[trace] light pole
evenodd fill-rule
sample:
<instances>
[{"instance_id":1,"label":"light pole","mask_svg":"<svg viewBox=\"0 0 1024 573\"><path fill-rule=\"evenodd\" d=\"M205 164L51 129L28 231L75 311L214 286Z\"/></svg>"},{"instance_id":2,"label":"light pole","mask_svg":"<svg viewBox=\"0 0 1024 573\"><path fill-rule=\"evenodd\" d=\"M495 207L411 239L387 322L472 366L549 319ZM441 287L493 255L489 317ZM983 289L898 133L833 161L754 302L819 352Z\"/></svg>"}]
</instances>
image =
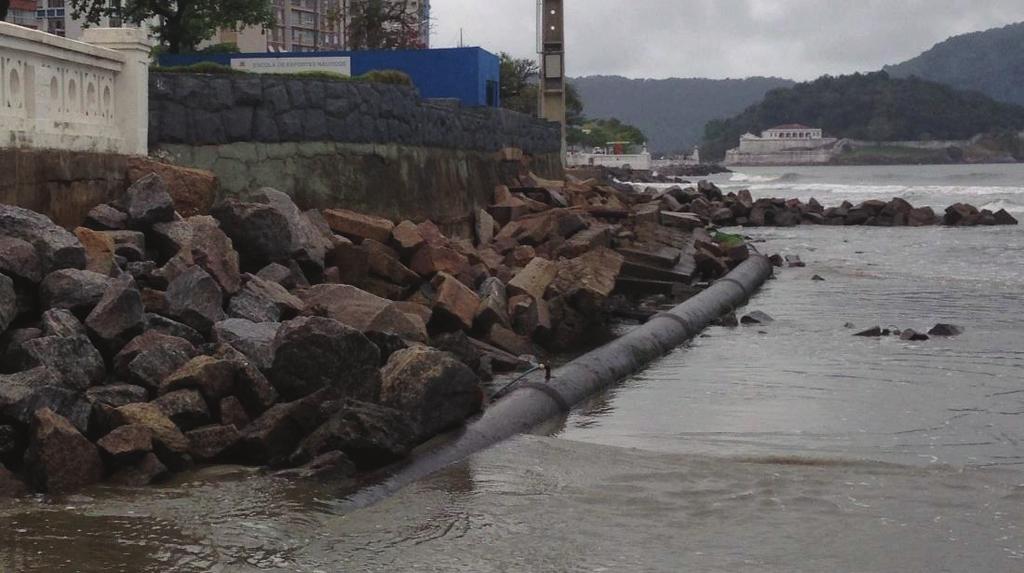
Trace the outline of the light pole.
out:
<instances>
[{"instance_id":1,"label":"light pole","mask_svg":"<svg viewBox=\"0 0 1024 573\"><path fill-rule=\"evenodd\" d=\"M562 130L562 152L564 157L566 148L565 140L566 128L565 81L564 4L563 0L538 0L538 52L540 56L540 71L539 108L541 118L560 123Z\"/></svg>"}]
</instances>

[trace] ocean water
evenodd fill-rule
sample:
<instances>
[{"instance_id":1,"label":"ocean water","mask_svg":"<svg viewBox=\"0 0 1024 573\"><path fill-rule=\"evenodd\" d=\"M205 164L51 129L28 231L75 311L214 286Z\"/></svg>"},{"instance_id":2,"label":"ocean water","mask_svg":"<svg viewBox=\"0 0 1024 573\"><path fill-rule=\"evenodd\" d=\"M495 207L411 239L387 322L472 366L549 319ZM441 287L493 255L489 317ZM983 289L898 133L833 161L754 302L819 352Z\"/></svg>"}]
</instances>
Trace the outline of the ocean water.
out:
<instances>
[{"instance_id":1,"label":"ocean water","mask_svg":"<svg viewBox=\"0 0 1024 573\"><path fill-rule=\"evenodd\" d=\"M958 202L970 203L981 209L1005 209L1012 213L1024 213L1024 170L1020 164L997 165L861 166L837 167L774 167L750 168L738 167L734 173L717 175L709 178L723 188L732 189L748 188L755 197L776 197L799 198L805 201L814 197L827 206L837 205L847 200L855 204L868 199L900 197L917 206L945 207Z\"/></svg>"},{"instance_id":2,"label":"ocean water","mask_svg":"<svg viewBox=\"0 0 1024 573\"><path fill-rule=\"evenodd\" d=\"M781 270L743 310L762 309L777 320L761 327L713 328L640 373L530 434L480 453L369 508L351 509L345 483L284 480L242 467L204 470L151 489L100 488L61 500L36 498L0 504L0 571L381 571L554 572L568 571L821 572L1024 572L1024 245L1022 227L958 229L808 227L746 230L762 251L801 255L808 268ZM896 195L939 209L955 201L1024 203L1024 168L1016 166L757 169L724 175L717 182L728 189L750 186L755 196L814 196L826 204ZM854 329L877 325L926 330L937 322L952 322L966 329L960 337L919 342L853 337Z\"/></svg>"}]
</instances>

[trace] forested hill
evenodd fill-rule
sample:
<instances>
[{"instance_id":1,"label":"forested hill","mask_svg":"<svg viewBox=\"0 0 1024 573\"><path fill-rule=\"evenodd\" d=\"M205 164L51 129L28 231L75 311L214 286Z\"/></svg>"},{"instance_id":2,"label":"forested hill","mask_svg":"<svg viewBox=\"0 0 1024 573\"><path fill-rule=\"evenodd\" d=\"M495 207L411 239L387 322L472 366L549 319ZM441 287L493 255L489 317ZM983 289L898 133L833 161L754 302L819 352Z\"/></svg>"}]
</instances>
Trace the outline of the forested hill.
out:
<instances>
[{"instance_id":1,"label":"forested hill","mask_svg":"<svg viewBox=\"0 0 1024 573\"><path fill-rule=\"evenodd\" d=\"M1009 26L957 36L940 43L917 57L900 64L886 67L885 71L894 77L906 77L915 76L964 89L980 91L1000 101L1024 104L1024 23L1017 23Z\"/></svg>"},{"instance_id":2,"label":"forested hill","mask_svg":"<svg viewBox=\"0 0 1024 573\"><path fill-rule=\"evenodd\" d=\"M667 152L687 150L700 142L706 123L713 119L732 116L754 103L760 101L769 90L794 85L790 80L760 77L722 80L673 78L664 80L632 79L616 76L591 76L571 79L581 96L586 116L592 118L615 118L638 127L647 135L650 149L654 152Z\"/></svg>"},{"instance_id":3,"label":"forested hill","mask_svg":"<svg viewBox=\"0 0 1024 573\"><path fill-rule=\"evenodd\" d=\"M885 72L834 77L825 76L817 80L769 92L761 103L752 106L731 119L710 121L707 125L702 150L703 157L712 160L722 159L726 150L737 146L741 135L748 132L757 133L778 124L801 123L822 128L827 136L880 141L935 139L968 139L980 133L1024 130L1024 107L998 102L981 93L956 90L948 86L916 78L892 78Z\"/></svg>"}]
</instances>

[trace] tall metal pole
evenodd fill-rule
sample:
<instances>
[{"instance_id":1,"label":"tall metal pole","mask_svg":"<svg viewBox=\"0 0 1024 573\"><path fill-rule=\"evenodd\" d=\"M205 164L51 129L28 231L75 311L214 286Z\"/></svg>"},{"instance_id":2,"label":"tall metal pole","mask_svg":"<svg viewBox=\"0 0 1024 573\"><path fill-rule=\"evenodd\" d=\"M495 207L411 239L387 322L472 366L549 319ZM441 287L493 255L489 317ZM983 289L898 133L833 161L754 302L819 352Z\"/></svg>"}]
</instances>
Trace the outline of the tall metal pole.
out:
<instances>
[{"instance_id":1,"label":"tall metal pole","mask_svg":"<svg viewBox=\"0 0 1024 573\"><path fill-rule=\"evenodd\" d=\"M565 60L564 11L564 0L538 0L538 52L540 56L540 73L539 106L540 116L547 120L560 123L562 130L562 155L565 156L566 147Z\"/></svg>"}]
</instances>

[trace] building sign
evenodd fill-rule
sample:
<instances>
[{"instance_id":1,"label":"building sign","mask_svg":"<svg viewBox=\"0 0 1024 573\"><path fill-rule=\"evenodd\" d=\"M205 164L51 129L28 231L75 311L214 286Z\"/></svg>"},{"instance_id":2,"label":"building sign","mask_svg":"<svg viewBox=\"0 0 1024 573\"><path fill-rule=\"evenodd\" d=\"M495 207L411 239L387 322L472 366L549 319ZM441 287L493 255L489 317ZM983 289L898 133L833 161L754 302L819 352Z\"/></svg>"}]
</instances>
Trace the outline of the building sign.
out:
<instances>
[{"instance_id":1,"label":"building sign","mask_svg":"<svg viewBox=\"0 0 1024 573\"><path fill-rule=\"evenodd\" d=\"M294 73L308 71L322 71L338 73L344 76L351 76L351 57L268 57L266 58L231 58L231 68L256 73Z\"/></svg>"}]
</instances>

